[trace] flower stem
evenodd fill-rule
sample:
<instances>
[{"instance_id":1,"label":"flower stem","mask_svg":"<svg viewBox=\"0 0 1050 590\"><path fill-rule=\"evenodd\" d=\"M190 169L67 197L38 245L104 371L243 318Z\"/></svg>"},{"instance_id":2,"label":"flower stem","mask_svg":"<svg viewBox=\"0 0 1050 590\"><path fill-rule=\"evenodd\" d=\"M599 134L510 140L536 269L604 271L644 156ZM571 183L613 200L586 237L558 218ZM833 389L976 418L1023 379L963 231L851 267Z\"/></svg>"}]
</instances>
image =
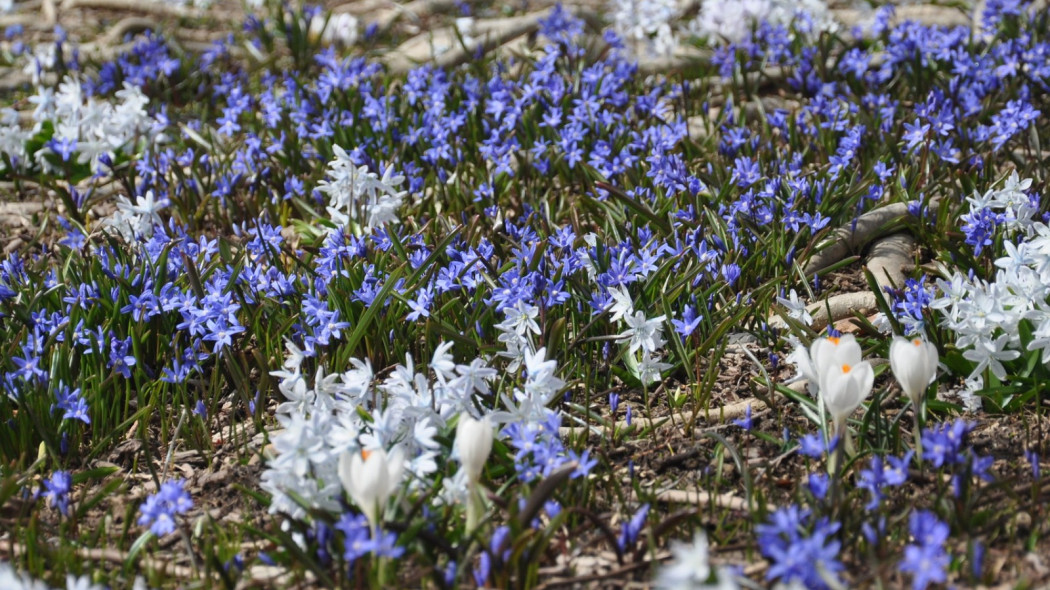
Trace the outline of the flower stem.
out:
<instances>
[{"instance_id":1,"label":"flower stem","mask_svg":"<svg viewBox=\"0 0 1050 590\"><path fill-rule=\"evenodd\" d=\"M918 464L921 468L922 464L922 444L921 435L922 421L920 413L921 413L921 402L913 407L914 412L913 413L913 429L914 447Z\"/></svg>"}]
</instances>

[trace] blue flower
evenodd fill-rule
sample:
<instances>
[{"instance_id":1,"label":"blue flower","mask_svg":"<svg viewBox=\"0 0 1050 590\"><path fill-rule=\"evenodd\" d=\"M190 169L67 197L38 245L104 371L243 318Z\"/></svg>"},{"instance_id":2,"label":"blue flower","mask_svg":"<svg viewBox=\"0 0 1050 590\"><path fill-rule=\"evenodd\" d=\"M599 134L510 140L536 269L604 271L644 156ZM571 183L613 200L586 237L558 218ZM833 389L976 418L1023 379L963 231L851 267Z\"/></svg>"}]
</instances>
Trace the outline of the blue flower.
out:
<instances>
[{"instance_id":1,"label":"blue flower","mask_svg":"<svg viewBox=\"0 0 1050 590\"><path fill-rule=\"evenodd\" d=\"M738 426L749 432L752 428L752 407L750 403L746 407L744 419L737 419L733 420L733 424Z\"/></svg>"},{"instance_id":2,"label":"blue flower","mask_svg":"<svg viewBox=\"0 0 1050 590\"><path fill-rule=\"evenodd\" d=\"M766 580L779 580L786 583L798 581L808 588L824 589L828 587L825 577L835 578L836 573L843 570L844 566L837 557L842 544L833 538L840 528L839 523L823 518L813 523L811 512L800 510L796 504L774 512L769 522L758 527L760 552L772 562L766 573ZM812 528L807 537L806 530Z\"/></svg>"},{"instance_id":3,"label":"blue flower","mask_svg":"<svg viewBox=\"0 0 1050 590\"><path fill-rule=\"evenodd\" d=\"M922 433L923 459L930 461L938 468L947 465L964 464L967 458L963 448L965 436L972 430L973 425L965 420L959 419L952 423L946 423L924 429Z\"/></svg>"},{"instance_id":4,"label":"blue flower","mask_svg":"<svg viewBox=\"0 0 1050 590\"><path fill-rule=\"evenodd\" d=\"M905 547L905 556L898 569L902 572L912 573L912 589L917 590L922 590L926 588L932 583L942 583L947 580L946 569L949 564L949 557L942 547L911 544Z\"/></svg>"},{"instance_id":5,"label":"blue flower","mask_svg":"<svg viewBox=\"0 0 1050 590\"><path fill-rule=\"evenodd\" d=\"M838 437L834 438L827 444L821 432L804 435L800 440L799 452L805 456L813 458L819 458L826 452L830 452L838 445Z\"/></svg>"},{"instance_id":6,"label":"blue flower","mask_svg":"<svg viewBox=\"0 0 1050 590\"><path fill-rule=\"evenodd\" d=\"M349 565L359 558L374 550L375 545L371 537L371 531L366 517L361 514L348 513L343 514L339 521L334 525L335 529L343 533L344 537L344 558Z\"/></svg>"},{"instance_id":7,"label":"blue flower","mask_svg":"<svg viewBox=\"0 0 1050 590\"><path fill-rule=\"evenodd\" d=\"M1025 457L1028 461L1030 463L1034 480L1040 479L1041 470L1039 461L1040 459L1038 452L1030 449L1024 452Z\"/></svg>"},{"instance_id":8,"label":"blue flower","mask_svg":"<svg viewBox=\"0 0 1050 590\"><path fill-rule=\"evenodd\" d=\"M63 420L68 419L77 419L83 421L86 425L91 423L88 413L88 406L85 400L81 396L81 392L79 388L72 390L60 383L55 393L57 403L52 407L63 411Z\"/></svg>"},{"instance_id":9,"label":"blue flower","mask_svg":"<svg viewBox=\"0 0 1050 590\"><path fill-rule=\"evenodd\" d=\"M808 482L808 487L810 491L817 500L823 500L826 496L830 486L830 480L828 475L815 473L809 475Z\"/></svg>"},{"instance_id":10,"label":"blue flower","mask_svg":"<svg viewBox=\"0 0 1050 590\"><path fill-rule=\"evenodd\" d=\"M175 531L175 516L189 511L193 506L193 502L188 492L184 489L185 481L180 479L168 481L162 484L159 492L150 496L140 507L141 515L137 524L144 526L149 526L152 533L160 538Z\"/></svg>"},{"instance_id":11,"label":"blue flower","mask_svg":"<svg viewBox=\"0 0 1050 590\"><path fill-rule=\"evenodd\" d=\"M629 521L622 524L620 534L617 541L618 548L621 553L634 545L645 523L650 508L650 504L643 504L636 512Z\"/></svg>"},{"instance_id":12,"label":"blue flower","mask_svg":"<svg viewBox=\"0 0 1050 590\"><path fill-rule=\"evenodd\" d=\"M131 344L131 337L122 340L111 337L110 344L110 351L108 367L113 369L113 371L119 373L126 379L131 379L131 367L137 364L136 358L129 351Z\"/></svg>"},{"instance_id":13,"label":"blue flower","mask_svg":"<svg viewBox=\"0 0 1050 590\"><path fill-rule=\"evenodd\" d=\"M68 516L69 493L72 487L72 480L69 471L55 471L49 480L44 481L44 490L42 494L47 500L48 506L58 509L63 516Z\"/></svg>"}]
</instances>

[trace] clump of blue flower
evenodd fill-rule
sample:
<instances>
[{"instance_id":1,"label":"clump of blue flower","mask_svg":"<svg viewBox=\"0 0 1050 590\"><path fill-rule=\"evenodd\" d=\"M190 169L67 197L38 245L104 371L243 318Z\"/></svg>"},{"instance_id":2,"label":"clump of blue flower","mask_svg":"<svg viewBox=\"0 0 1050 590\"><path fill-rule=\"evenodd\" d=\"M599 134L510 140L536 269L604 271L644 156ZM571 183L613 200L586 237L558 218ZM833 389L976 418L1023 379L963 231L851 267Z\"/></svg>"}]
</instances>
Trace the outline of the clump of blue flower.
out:
<instances>
[{"instance_id":1,"label":"clump of blue flower","mask_svg":"<svg viewBox=\"0 0 1050 590\"><path fill-rule=\"evenodd\" d=\"M905 547L905 556L900 565L900 571L912 574L912 589L923 590L933 583L942 583L946 581L946 570L950 560L944 546L949 534L949 527L929 511L919 510L912 512L908 526L914 542Z\"/></svg>"},{"instance_id":2,"label":"clump of blue flower","mask_svg":"<svg viewBox=\"0 0 1050 590\"><path fill-rule=\"evenodd\" d=\"M590 457L588 449L579 454L574 451L566 449L560 437L561 414L554 412L547 412L547 421L523 422L511 423L505 427L502 434L509 438L509 442L515 451L515 466L520 481L528 482L547 476L569 462L575 461L578 465L571 475L573 479L586 476L598 462Z\"/></svg>"},{"instance_id":3,"label":"clump of blue flower","mask_svg":"<svg viewBox=\"0 0 1050 590\"><path fill-rule=\"evenodd\" d=\"M180 479L163 483L159 491L148 498L140 508L141 515L138 521L139 525L150 527L150 531L159 538L174 532L176 526L175 516L189 511L194 505L189 493L184 489L185 481Z\"/></svg>"},{"instance_id":4,"label":"clump of blue flower","mask_svg":"<svg viewBox=\"0 0 1050 590\"><path fill-rule=\"evenodd\" d=\"M845 569L838 557L842 542L834 538L840 527L839 523L824 517L814 520L812 511L800 509L796 504L775 511L767 523L757 527L760 552L772 563L766 574L766 580L778 580L785 583L799 582L806 588L820 589L829 588L828 580L837 580L837 573Z\"/></svg>"}]
</instances>

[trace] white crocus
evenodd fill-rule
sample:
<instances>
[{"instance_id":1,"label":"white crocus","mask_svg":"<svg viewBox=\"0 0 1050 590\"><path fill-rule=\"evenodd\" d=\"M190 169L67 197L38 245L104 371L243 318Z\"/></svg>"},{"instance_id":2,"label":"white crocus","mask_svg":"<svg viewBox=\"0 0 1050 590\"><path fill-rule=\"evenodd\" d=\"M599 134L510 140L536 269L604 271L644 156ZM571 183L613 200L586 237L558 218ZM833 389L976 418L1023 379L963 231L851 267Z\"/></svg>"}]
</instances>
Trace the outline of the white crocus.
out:
<instances>
[{"instance_id":1,"label":"white crocus","mask_svg":"<svg viewBox=\"0 0 1050 590\"><path fill-rule=\"evenodd\" d=\"M910 398L917 412L927 387L935 380L938 363L938 352L935 345L919 337L908 339L896 335L890 345L889 358L892 371L904 391Z\"/></svg>"},{"instance_id":2,"label":"white crocus","mask_svg":"<svg viewBox=\"0 0 1050 590\"><path fill-rule=\"evenodd\" d=\"M487 416L478 420L466 414L460 416L453 447L459 457L467 484L469 496L467 506L467 529L468 533L475 529L484 511L484 503L479 486L482 470L492 450L494 433L494 429L491 419Z\"/></svg>"},{"instance_id":3,"label":"white crocus","mask_svg":"<svg viewBox=\"0 0 1050 590\"><path fill-rule=\"evenodd\" d=\"M812 343L810 349L810 358L813 374L817 376L819 389L823 392L826 388L825 376L829 368L847 365L852 366L862 362L862 351L853 334L847 334L840 337L827 337L819 338Z\"/></svg>"},{"instance_id":4,"label":"white crocus","mask_svg":"<svg viewBox=\"0 0 1050 590\"><path fill-rule=\"evenodd\" d=\"M846 432L846 420L871 393L874 380L874 371L867 361L860 361L855 363L844 362L839 364L824 367L821 379L821 389L820 393L826 407L832 416L835 434L840 437L844 436Z\"/></svg>"},{"instance_id":5,"label":"white crocus","mask_svg":"<svg viewBox=\"0 0 1050 590\"><path fill-rule=\"evenodd\" d=\"M399 447L395 447L389 454L383 449L354 453L347 451L340 456L337 470L339 478L350 497L368 519L373 532L378 530L380 518L388 500L399 485L404 468L403 454Z\"/></svg>"},{"instance_id":6,"label":"white crocus","mask_svg":"<svg viewBox=\"0 0 1050 590\"><path fill-rule=\"evenodd\" d=\"M479 420L465 414L460 417L457 427L454 445L469 483L473 485L479 481L484 465L490 454L493 446L494 428L491 421L487 416Z\"/></svg>"}]
</instances>

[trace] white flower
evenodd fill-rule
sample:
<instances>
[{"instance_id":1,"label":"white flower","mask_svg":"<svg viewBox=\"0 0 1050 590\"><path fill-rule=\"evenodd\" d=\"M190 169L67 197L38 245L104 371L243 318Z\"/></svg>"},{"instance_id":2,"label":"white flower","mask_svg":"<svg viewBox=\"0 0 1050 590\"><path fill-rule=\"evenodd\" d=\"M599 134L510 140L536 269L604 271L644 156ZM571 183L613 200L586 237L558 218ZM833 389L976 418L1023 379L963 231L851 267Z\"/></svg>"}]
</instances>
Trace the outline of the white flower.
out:
<instances>
[{"instance_id":1,"label":"white flower","mask_svg":"<svg viewBox=\"0 0 1050 590\"><path fill-rule=\"evenodd\" d=\"M862 361L862 350L852 334L847 334L840 337L824 337L814 340L810 348L810 358L813 376L816 376L819 388L823 391L826 387L824 379L829 367L840 367L844 365L856 365Z\"/></svg>"},{"instance_id":2,"label":"white flower","mask_svg":"<svg viewBox=\"0 0 1050 590\"><path fill-rule=\"evenodd\" d=\"M354 45L358 38L358 19L349 13L331 14L326 23L326 17L322 15L313 16L309 24L309 36L313 38L320 38L321 43L327 45L340 45L346 47Z\"/></svg>"},{"instance_id":3,"label":"white flower","mask_svg":"<svg viewBox=\"0 0 1050 590\"><path fill-rule=\"evenodd\" d=\"M789 294L789 298L777 297L777 302L788 309L788 316L801 322L807 326L812 325L813 319L811 315L808 311L804 302L800 301L798 295L793 288Z\"/></svg>"},{"instance_id":4,"label":"white flower","mask_svg":"<svg viewBox=\"0 0 1050 590\"><path fill-rule=\"evenodd\" d=\"M4 562L0 562L0 588L15 590L49 590L48 586L42 582L34 580L28 575L19 573L8 563Z\"/></svg>"},{"instance_id":5,"label":"white flower","mask_svg":"<svg viewBox=\"0 0 1050 590\"><path fill-rule=\"evenodd\" d=\"M466 473L468 482L473 486L479 481L482 470L492 450L494 430L491 420L487 417L478 420L466 414L461 414L457 427L454 443L455 450Z\"/></svg>"},{"instance_id":6,"label":"white flower","mask_svg":"<svg viewBox=\"0 0 1050 590\"><path fill-rule=\"evenodd\" d=\"M662 379L662 372L671 368L672 364L660 362L649 353L643 351L642 358L637 367L636 377L644 384L647 385L658 382Z\"/></svg>"},{"instance_id":7,"label":"white flower","mask_svg":"<svg viewBox=\"0 0 1050 590\"><path fill-rule=\"evenodd\" d=\"M870 395L873 386L874 376L873 370L868 362L864 361L854 365L844 364L840 366L832 366L826 372L823 380L825 384L821 390L821 395L825 405L832 415L836 431L840 436L845 430L845 419Z\"/></svg>"},{"instance_id":8,"label":"white flower","mask_svg":"<svg viewBox=\"0 0 1050 590\"><path fill-rule=\"evenodd\" d=\"M787 381L788 384L802 380L806 380L808 392L813 396L817 395L819 388L819 379L812 363L808 349L793 335L789 335L788 340L793 348L785 359L795 365L797 371L796 375Z\"/></svg>"},{"instance_id":9,"label":"white flower","mask_svg":"<svg viewBox=\"0 0 1050 590\"><path fill-rule=\"evenodd\" d=\"M636 53L643 53L659 55L668 55L672 53L677 43L674 37L671 27L678 15L678 7L675 0L614 0L611 4L613 15L613 27L616 32L629 46L634 48Z\"/></svg>"},{"instance_id":10,"label":"white flower","mask_svg":"<svg viewBox=\"0 0 1050 590\"><path fill-rule=\"evenodd\" d=\"M902 388L912 401L917 411L927 388L935 379L938 366L938 352L935 345L918 337L909 340L895 335L890 347L889 356L891 368Z\"/></svg>"},{"instance_id":11,"label":"white flower","mask_svg":"<svg viewBox=\"0 0 1050 590\"><path fill-rule=\"evenodd\" d=\"M987 368L991 369L992 373L1000 380L1006 380L1007 372L1001 362L1013 360L1021 356L1019 351L1006 349L1011 336L1003 334L994 340L987 337L982 337L977 340L973 349L964 351L963 356L968 360L978 363L970 377L977 375Z\"/></svg>"},{"instance_id":12,"label":"white flower","mask_svg":"<svg viewBox=\"0 0 1050 590\"><path fill-rule=\"evenodd\" d=\"M336 158L328 163L327 180L323 180L318 183L318 191L329 195L329 205L326 209L337 226L345 226L352 222L363 223L366 230L391 222L397 222L396 211L400 206L406 193L396 189L404 180L404 176L394 174L392 167L386 168L382 178L368 170L367 166L355 166L349 155L342 147L335 145L333 149Z\"/></svg>"},{"instance_id":13,"label":"white flower","mask_svg":"<svg viewBox=\"0 0 1050 590\"><path fill-rule=\"evenodd\" d=\"M739 588L727 568L712 568L709 562L708 549L708 541L704 532L697 530L692 544L672 541L670 545L672 560L660 569L654 582L655 588L679 590L731 590Z\"/></svg>"},{"instance_id":14,"label":"white flower","mask_svg":"<svg viewBox=\"0 0 1050 590\"><path fill-rule=\"evenodd\" d=\"M444 342L438 345L433 354L430 367L441 379L447 381L455 378L454 370L456 366L452 356L449 352L454 342Z\"/></svg>"},{"instance_id":15,"label":"white flower","mask_svg":"<svg viewBox=\"0 0 1050 590\"><path fill-rule=\"evenodd\" d=\"M640 349L647 353L656 353L665 343L661 333L665 315L650 319L646 319L644 312L638 311L631 315L624 316L629 329L619 335L620 339L629 339L629 352L633 354Z\"/></svg>"},{"instance_id":16,"label":"white flower","mask_svg":"<svg viewBox=\"0 0 1050 590\"><path fill-rule=\"evenodd\" d=\"M383 448L372 451L363 450L359 453L345 452L340 456L338 464L338 476L349 496L367 518L373 530L378 530L380 518L390 497L400 484L404 463L401 449L397 446L389 455Z\"/></svg>"},{"instance_id":17,"label":"white flower","mask_svg":"<svg viewBox=\"0 0 1050 590\"><path fill-rule=\"evenodd\" d=\"M699 14L695 21L690 25L690 29L699 36L707 38L711 43L722 41L738 43L744 39L759 22L766 21L774 25L789 25L794 21L802 33L808 36L823 31L836 31L838 26L823 0L703 0ZM800 17L808 17L817 30L802 30Z\"/></svg>"},{"instance_id":18,"label":"white flower","mask_svg":"<svg viewBox=\"0 0 1050 590\"><path fill-rule=\"evenodd\" d=\"M105 586L94 584L90 575L75 576L72 574L67 574L66 590L104 590Z\"/></svg>"},{"instance_id":19,"label":"white flower","mask_svg":"<svg viewBox=\"0 0 1050 590\"><path fill-rule=\"evenodd\" d=\"M530 305L521 300L517 300L514 305L504 308L506 319L501 324L513 329L519 335L524 337L528 333L539 335L541 330L536 320L539 315L539 307Z\"/></svg>"},{"instance_id":20,"label":"white flower","mask_svg":"<svg viewBox=\"0 0 1050 590\"><path fill-rule=\"evenodd\" d=\"M611 315L610 321L616 322L634 313L633 302L626 288L621 286L609 288L609 293L613 301L608 310Z\"/></svg>"}]
</instances>

